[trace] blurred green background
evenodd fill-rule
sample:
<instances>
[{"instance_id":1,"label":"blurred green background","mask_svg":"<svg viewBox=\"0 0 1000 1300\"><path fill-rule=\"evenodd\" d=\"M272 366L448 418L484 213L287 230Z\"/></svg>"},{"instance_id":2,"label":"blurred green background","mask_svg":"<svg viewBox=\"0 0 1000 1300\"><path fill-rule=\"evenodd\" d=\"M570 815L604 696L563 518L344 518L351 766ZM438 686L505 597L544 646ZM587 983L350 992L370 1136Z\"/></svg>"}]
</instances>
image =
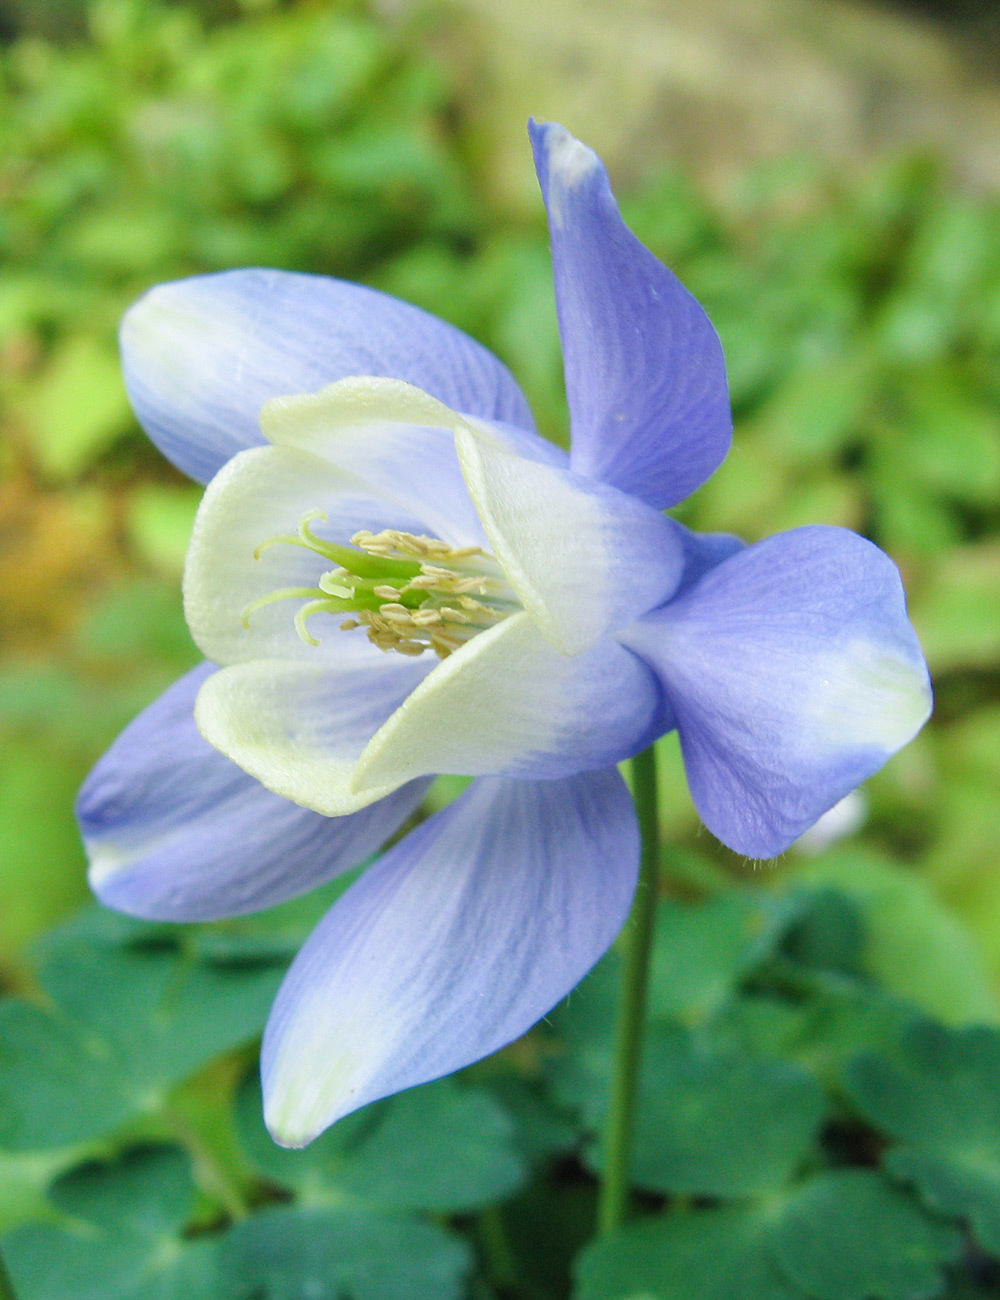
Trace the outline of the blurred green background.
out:
<instances>
[{"instance_id":1,"label":"blurred green background","mask_svg":"<svg viewBox=\"0 0 1000 1300\"><path fill-rule=\"evenodd\" d=\"M86 768L125 721L194 657L180 614L177 584L197 493L149 447L130 413L119 374L114 331L124 308L151 283L195 272L253 264L317 271L375 284L438 312L493 347L520 377L546 434L566 437L546 237L525 144L518 156L520 193L498 195L492 164L512 132L507 120L490 136L477 89L437 49L456 22L421 8L383 19L358 4L158 4L142 0L97 0L92 4L9 8L0 87L2 449L0 499L0 844L0 967L15 984L26 943L84 899L83 866L68 806ZM961 918L996 982L1000 975L997 779L1000 774L1000 432L1000 204L948 182L944 159L916 152L851 169L799 152L735 174L711 196L679 169L628 159L624 209L636 231L704 301L725 342L737 425L736 449L724 467L682 512L689 524L756 537L804 522L840 523L864 531L899 561L935 679L938 711L928 732L871 784L869 820L852 842L923 881ZM669 834L737 875L748 868L700 835L674 760L665 783Z\"/></svg>"},{"instance_id":2,"label":"blurred green background","mask_svg":"<svg viewBox=\"0 0 1000 1300\"><path fill-rule=\"evenodd\" d=\"M39 937L86 904L84 866L70 807L81 778L122 725L197 658L181 616L178 583L198 491L162 460L137 428L120 380L114 332L124 308L151 283L196 272L258 264L320 272L373 284L433 310L494 348L520 379L545 434L564 440L566 420L545 227L521 130L526 109L559 114L559 79L574 86L579 73L559 67L537 95L514 50L501 75L481 5L442 7L221 0L200 5L123 0L53 5L21 0L0 10L0 857L0 989L38 999ZM763 868L735 857L698 829L672 738L661 743L666 898L688 906L716 897L786 899L824 888L864 934L864 978L950 1026L1000 1020L1000 427L1000 203L985 184L961 184L947 149L906 147L847 161L804 146L718 173L673 161L666 127L653 141L619 139L609 154L627 221L705 304L725 343L736 421L733 455L680 513L695 529L736 531L751 539L811 521L847 525L874 539L899 562L935 681L937 712L924 734L869 784L861 826L823 851L802 848ZM49 1178L80 1155L74 1130L56 1157L10 1157L8 1222L33 1217ZM240 1168L213 1120L200 1193L227 1211L212 1160ZM564 120L603 148L615 104L606 101ZM87 912L84 932L57 930L61 944L132 943ZM278 922L265 924L267 961L286 961L292 946ZM197 1158L201 1147L180 1122L166 1130ZM233 1092L232 1061L203 1087ZM215 1046L216 1052L254 1033L255 1017ZM563 1294L544 1278L524 1295ZM492 1292L504 1295L502 1245ZM0 1145L34 1150L38 1141L3 1139Z\"/></svg>"}]
</instances>

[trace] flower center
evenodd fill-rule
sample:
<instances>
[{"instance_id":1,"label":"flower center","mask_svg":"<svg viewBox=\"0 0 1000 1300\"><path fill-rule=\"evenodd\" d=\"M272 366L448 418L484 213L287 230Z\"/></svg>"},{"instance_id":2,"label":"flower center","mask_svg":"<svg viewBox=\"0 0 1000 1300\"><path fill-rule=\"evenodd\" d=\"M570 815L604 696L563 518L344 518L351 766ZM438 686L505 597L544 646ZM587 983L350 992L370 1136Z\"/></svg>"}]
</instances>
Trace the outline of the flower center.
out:
<instances>
[{"instance_id":1,"label":"flower center","mask_svg":"<svg viewBox=\"0 0 1000 1300\"><path fill-rule=\"evenodd\" d=\"M496 559L476 546L455 548L438 539L394 530L356 532L348 546L318 537L309 526L315 520L327 520L318 509L303 516L295 535L280 535L267 540L253 552L256 560L266 548L279 543L302 546L337 566L322 574L316 586L279 589L252 602L243 612L244 627L256 610L279 599L305 599L293 622L300 638L311 646L321 644L307 628L308 620L318 613L354 615L339 624L347 632L364 626L370 641L382 650L417 656L430 647L443 659L465 642L521 608Z\"/></svg>"}]
</instances>

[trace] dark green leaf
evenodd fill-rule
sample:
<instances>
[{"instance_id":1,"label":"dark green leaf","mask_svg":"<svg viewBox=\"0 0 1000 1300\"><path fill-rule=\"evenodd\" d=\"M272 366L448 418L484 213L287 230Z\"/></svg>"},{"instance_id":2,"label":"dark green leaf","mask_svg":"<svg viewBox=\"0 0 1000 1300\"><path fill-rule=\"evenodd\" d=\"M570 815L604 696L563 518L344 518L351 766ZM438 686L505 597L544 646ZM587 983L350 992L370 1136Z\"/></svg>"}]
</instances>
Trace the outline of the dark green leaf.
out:
<instances>
[{"instance_id":1,"label":"dark green leaf","mask_svg":"<svg viewBox=\"0 0 1000 1300\"><path fill-rule=\"evenodd\" d=\"M17 1001L0 1005L0 1143L12 1149L63 1145L107 1132L130 1117L155 1110L169 1088L230 1047L249 1040L261 1030L283 968L267 964L227 967L206 964L168 947L139 949L97 944L69 936L48 945L40 979L57 1006L52 1011Z\"/></svg>"},{"instance_id":2,"label":"dark green leaf","mask_svg":"<svg viewBox=\"0 0 1000 1300\"><path fill-rule=\"evenodd\" d=\"M221 1242L222 1284L218 1300L300 1300L309 1297L349 1300L458 1300L464 1293L464 1279L470 1265L469 1251L460 1239L429 1223L333 1208L283 1206L265 1210L236 1225Z\"/></svg>"},{"instance_id":3,"label":"dark green leaf","mask_svg":"<svg viewBox=\"0 0 1000 1300\"><path fill-rule=\"evenodd\" d=\"M818 1085L808 1072L789 1062L761 1059L733 1052L718 1051L684 1034L654 1029L647 1035L642 1066L632 1172L638 1186L667 1193L732 1198L757 1195L781 1188L806 1157L816 1137L826 1104Z\"/></svg>"},{"instance_id":4,"label":"dark green leaf","mask_svg":"<svg viewBox=\"0 0 1000 1300\"><path fill-rule=\"evenodd\" d=\"M734 998L710 1027L710 1037L722 1044L734 1044L757 1054L788 1056L808 1069L825 1082L835 1084L844 1061L862 1050L894 1045L915 1012L912 1005L887 995L879 986L839 976L818 975L797 999L754 994Z\"/></svg>"},{"instance_id":5,"label":"dark green leaf","mask_svg":"<svg viewBox=\"0 0 1000 1300\"><path fill-rule=\"evenodd\" d=\"M791 926L784 942L784 951L795 961L803 965L820 969L853 973L860 972L866 935L862 914L856 902L843 893L832 889L822 889L802 898L802 914Z\"/></svg>"},{"instance_id":6,"label":"dark green leaf","mask_svg":"<svg viewBox=\"0 0 1000 1300\"><path fill-rule=\"evenodd\" d=\"M846 1083L853 1100L871 1124L904 1145L889 1153L886 1164L892 1174L914 1184L927 1204L936 1210L968 1220L981 1246L1000 1257L1000 1032L988 1027L951 1030L927 1020L912 1025L900 1050L890 1058L868 1055L856 1059L846 1071Z\"/></svg>"},{"instance_id":7,"label":"dark green leaf","mask_svg":"<svg viewBox=\"0 0 1000 1300\"><path fill-rule=\"evenodd\" d=\"M194 1201L194 1189L186 1157L176 1148L160 1147L134 1151L109 1164L87 1164L57 1180L50 1190L51 1201L66 1216L60 1224L30 1224L3 1237L2 1246L19 1300L215 1300L217 1293L216 1263L213 1243L187 1243L179 1235Z\"/></svg>"},{"instance_id":8,"label":"dark green leaf","mask_svg":"<svg viewBox=\"0 0 1000 1300\"><path fill-rule=\"evenodd\" d=\"M60 1147L110 1130L127 1119L134 1109L121 1078L110 1063L108 1045L100 1040L90 1042L80 1028L32 1004L11 999L0 1003L0 1145L16 1151L40 1147Z\"/></svg>"},{"instance_id":9,"label":"dark green leaf","mask_svg":"<svg viewBox=\"0 0 1000 1300\"><path fill-rule=\"evenodd\" d=\"M542 1092L523 1076L506 1072L499 1072L488 1080L489 1091L498 1098L504 1110L514 1121L514 1139L518 1150L534 1165L573 1149L579 1143L579 1132L563 1112L556 1109Z\"/></svg>"},{"instance_id":10,"label":"dark green leaf","mask_svg":"<svg viewBox=\"0 0 1000 1300\"><path fill-rule=\"evenodd\" d=\"M666 901L657 908L650 980L650 1015L667 1019L679 1018L689 1023L705 1019L719 1006L745 976L773 951L789 918L790 908L785 901L757 892L731 890L698 905Z\"/></svg>"},{"instance_id":11,"label":"dark green leaf","mask_svg":"<svg viewBox=\"0 0 1000 1300\"><path fill-rule=\"evenodd\" d=\"M219 1292L214 1242L183 1243L176 1239L148 1237L125 1230L96 1235L34 1223L9 1234L2 1243L18 1300L217 1300Z\"/></svg>"},{"instance_id":12,"label":"dark green leaf","mask_svg":"<svg viewBox=\"0 0 1000 1300\"><path fill-rule=\"evenodd\" d=\"M949 1022L976 1021L997 1016L997 996L981 955L964 927L923 873L898 864L867 849L845 847L828 853L807 868L805 875L811 883L829 885L859 908L865 927L863 969L890 994L914 1002L926 1012Z\"/></svg>"},{"instance_id":13,"label":"dark green leaf","mask_svg":"<svg viewBox=\"0 0 1000 1300\"><path fill-rule=\"evenodd\" d=\"M578 1114L585 1125L596 1128L605 1113L612 1060L612 1048L620 975L620 957L613 949L546 1019L546 1027L554 1035L545 1065L546 1079L558 1104Z\"/></svg>"},{"instance_id":14,"label":"dark green leaf","mask_svg":"<svg viewBox=\"0 0 1000 1300\"><path fill-rule=\"evenodd\" d=\"M681 1212L636 1223L591 1243L577 1260L575 1300L738 1300L806 1300L801 1291L785 1280L770 1255L771 1217L759 1210L729 1208L692 1212Z\"/></svg>"},{"instance_id":15,"label":"dark green leaf","mask_svg":"<svg viewBox=\"0 0 1000 1300\"><path fill-rule=\"evenodd\" d=\"M845 1169L823 1173L802 1189L786 1207L776 1238L778 1260L790 1279L816 1300L931 1300L941 1294L946 1284L942 1266L960 1256L962 1237L952 1226L930 1216L873 1170Z\"/></svg>"},{"instance_id":16,"label":"dark green leaf","mask_svg":"<svg viewBox=\"0 0 1000 1300\"><path fill-rule=\"evenodd\" d=\"M194 1192L189 1161L184 1152L177 1147L159 1146L130 1151L114 1162L94 1162L80 1166L57 1179L49 1190L49 1198L65 1214L111 1231L124 1227L143 1234L155 1235L175 1231L183 1226L191 1210Z\"/></svg>"}]
</instances>

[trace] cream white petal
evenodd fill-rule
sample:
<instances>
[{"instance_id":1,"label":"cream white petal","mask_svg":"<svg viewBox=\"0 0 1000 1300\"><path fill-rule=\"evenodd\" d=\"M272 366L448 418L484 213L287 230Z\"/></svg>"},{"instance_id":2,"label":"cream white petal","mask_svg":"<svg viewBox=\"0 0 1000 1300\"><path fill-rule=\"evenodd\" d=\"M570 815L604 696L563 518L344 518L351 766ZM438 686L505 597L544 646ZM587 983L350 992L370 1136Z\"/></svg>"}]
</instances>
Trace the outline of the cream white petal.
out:
<instances>
[{"instance_id":1,"label":"cream white petal","mask_svg":"<svg viewBox=\"0 0 1000 1300\"><path fill-rule=\"evenodd\" d=\"M519 613L479 635L444 661L422 682L374 736L360 759L351 788L359 792L390 789L418 775L435 772L469 775L511 775L549 779L611 764L637 751L653 736L661 715L660 695L652 673L633 655L608 637L583 654L571 657L553 649L527 613Z\"/></svg>"},{"instance_id":2,"label":"cream white petal","mask_svg":"<svg viewBox=\"0 0 1000 1300\"><path fill-rule=\"evenodd\" d=\"M391 780L381 785L371 783L362 791L351 788L355 765L368 740L419 683L430 667L423 661L377 652L355 633L341 637L346 647L341 665L265 660L231 666L216 673L202 685L195 707L195 721L205 739L269 789L298 804L331 817L359 811L404 783Z\"/></svg>"},{"instance_id":3,"label":"cream white petal","mask_svg":"<svg viewBox=\"0 0 1000 1300\"><path fill-rule=\"evenodd\" d=\"M392 527L420 531L421 523L400 508L375 499L353 475L306 451L288 447L260 447L238 453L213 479L201 504L187 558L184 581L185 614L194 639L209 660L225 665L265 658L312 662L342 655L345 636L338 631L339 619L321 613L310 628L321 641L319 648L306 644L295 632L294 616L305 600L280 600L256 610L244 623L243 613L252 602L283 588L315 587L320 576L332 567L330 561L299 545L279 544L268 546L255 560L255 550L266 540L282 534L295 534L300 519L311 511L324 510L328 522L313 521L314 532L343 543L359 530Z\"/></svg>"},{"instance_id":4,"label":"cream white petal","mask_svg":"<svg viewBox=\"0 0 1000 1300\"><path fill-rule=\"evenodd\" d=\"M344 379L317 392L273 399L261 410L261 429L273 443L307 450L352 473L382 499L395 503L424 520L425 531L453 545L485 545L486 539L456 456L454 430L480 426L474 418L461 415L421 390L404 382L369 376ZM493 437L530 459L553 464L567 463L565 452L528 430L505 425L489 425Z\"/></svg>"},{"instance_id":5,"label":"cream white petal","mask_svg":"<svg viewBox=\"0 0 1000 1300\"><path fill-rule=\"evenodd\" d=\"M617 489L581 477L564 468L532 461L507 449L483 427L456 430L456 447L468 486L493 552L523 605L553 645L568 654L576 654L594 644L603 634L621 628L667 599L677 587L684 564L679 529L663 515Z\"/></svg>"},{"instance_id":6,"label":"cream white petal","mask_svg":"<svg viewBox=\"0 0 1000 1300\"><path fill-rule=\"evenodd\" d=\"M343 380L315 393L278 398L267 403L261 413L261 430L275 445L307 451L352 474L375 494L422 520L422 531L456 546L481 545L486 541L456 458L452 429L457 417L448 407L411 385L370 376Z\"/></svg>"},{"instance_id":7,"label":"cream white petal","mask_svg":"<svg viewBox=\"0 0 1000 1300\"><path fill-rule=\"evenodd\" d=\"M309 450L351 471L381 495L422 516L434 534L454 544L485 544L497 557L525 608L557 648L574 654L654 607L675 590L684 560L677 526L649 507L619 490L570 473L561 454L534 436L464 417L410 384L369 377L343 380L317 394L274 400L262 410L262 428L272 441Z\"/></svg>"}]
</instances>

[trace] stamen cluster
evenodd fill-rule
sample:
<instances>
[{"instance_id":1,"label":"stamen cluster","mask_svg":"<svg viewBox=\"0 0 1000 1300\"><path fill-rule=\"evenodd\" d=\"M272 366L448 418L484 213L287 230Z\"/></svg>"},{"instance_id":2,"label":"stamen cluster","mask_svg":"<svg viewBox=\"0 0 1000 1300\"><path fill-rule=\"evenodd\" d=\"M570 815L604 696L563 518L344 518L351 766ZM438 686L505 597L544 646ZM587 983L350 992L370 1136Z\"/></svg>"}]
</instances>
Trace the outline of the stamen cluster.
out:
<instances>
[{"instance_id":1,"label":"stamen cluster","mask_svg":"<svg viewBox=\"0 0 1000 1300\"><path fill-rule=\"evenodd\" d=\"M453 547L439 539L390 529L375 534L364 529L352 536L350 545L338 544L316 535L309 526L314 520L327 518L322 511L311 511L300 521L298 533L271 538L255 550L255 559L269 546L279 543L300 545L338 565L321 576L315 588L282 588L251 603L242 613L245 627L254 611L281 598L301 598L306 600L293 619L300 639L313 646L321 643L307 628L308 619L319 613L355 615L339 625L344 632L365 626L370 641L380 649L417 657L429 648L443 659L475 635L521 608L496 560L478 546Z\"/></svg>"}]
</instances>

